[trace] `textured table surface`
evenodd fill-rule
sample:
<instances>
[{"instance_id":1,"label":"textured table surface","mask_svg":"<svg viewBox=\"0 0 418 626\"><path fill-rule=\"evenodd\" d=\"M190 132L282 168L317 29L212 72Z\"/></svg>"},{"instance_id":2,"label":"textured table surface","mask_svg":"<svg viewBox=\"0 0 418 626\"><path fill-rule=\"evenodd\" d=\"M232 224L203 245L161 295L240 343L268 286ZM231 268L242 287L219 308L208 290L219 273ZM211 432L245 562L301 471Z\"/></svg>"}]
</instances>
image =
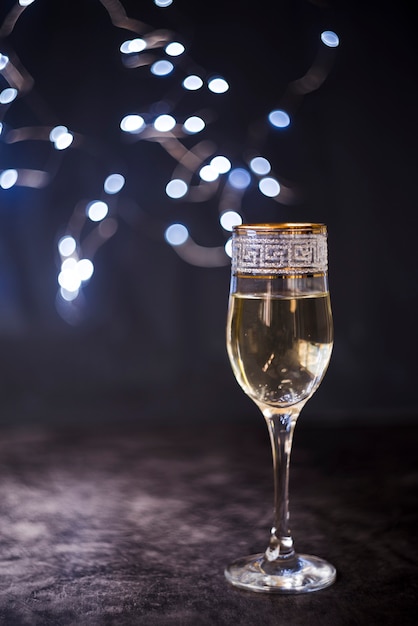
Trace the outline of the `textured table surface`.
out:
<instances>
[{"instance_id":1,"label":"textured table surface","mask_svg":"<svg viewBox=\"0 0 418 626\"><path fill-rule=\"evenodd\" d=\"M418 426L323 427L296 426L291 470L291 524L298 551L324 556L338 568L338 580L332 587L309 595L291 596L252 593L230 587L223 575L224 564L236 557L265 549L272 517L272 481L271 458L266 427L255 419L253 423L173 425L163 424L88 425L71 428L3 428L0 439L0 624L78 625L129 624L202 626L211 625L339 625L418 624L417 463Z\"/></svg>"}]
</instances>

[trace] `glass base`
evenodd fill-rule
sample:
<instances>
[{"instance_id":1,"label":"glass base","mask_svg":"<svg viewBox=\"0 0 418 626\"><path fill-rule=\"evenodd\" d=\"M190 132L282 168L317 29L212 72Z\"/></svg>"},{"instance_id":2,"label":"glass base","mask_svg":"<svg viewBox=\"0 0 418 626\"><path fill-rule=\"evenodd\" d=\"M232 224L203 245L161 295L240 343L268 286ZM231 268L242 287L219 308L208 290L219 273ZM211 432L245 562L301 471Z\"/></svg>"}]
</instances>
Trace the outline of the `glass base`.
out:
<instances>
[{"instance_id":1,"label":"glass base","mask_svg":"<svg viewBox=\"0 0 418 626\"><path fill-rule=\"evenodd\" d=\"M336 580L336 571L333 565L318 557L301 554L297 554L288 561L268 561L264 553L240 558L227 567L225 571L225 576L230 583L237 587L258 592L269 592L287 594L308 593L328 587Z\"/></svg>"}]
</instances>

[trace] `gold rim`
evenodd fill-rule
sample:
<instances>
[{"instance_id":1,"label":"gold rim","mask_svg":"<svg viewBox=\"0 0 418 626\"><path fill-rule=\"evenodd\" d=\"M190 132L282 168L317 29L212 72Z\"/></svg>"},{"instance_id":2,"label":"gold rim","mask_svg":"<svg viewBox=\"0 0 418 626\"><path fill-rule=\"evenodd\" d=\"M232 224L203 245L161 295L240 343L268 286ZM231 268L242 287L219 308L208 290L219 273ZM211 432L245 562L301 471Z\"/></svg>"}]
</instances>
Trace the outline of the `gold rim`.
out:
<instances>
[{"instance_id":1,"label":"gold rim","mask_svg":"<svg viewBox=\"0 0 418 626\"><path fill-rule=\"evenodd\" d=\"M284 234L327 234L327 228L325 224L321 223L313 223L305 222L299 223L287 222L285 223L253 223L237 225L233 227L233 232L239 234L249 234L252 232L268 235L270 233L275 233L280 232Z\"/></svg>"}]
</instances>

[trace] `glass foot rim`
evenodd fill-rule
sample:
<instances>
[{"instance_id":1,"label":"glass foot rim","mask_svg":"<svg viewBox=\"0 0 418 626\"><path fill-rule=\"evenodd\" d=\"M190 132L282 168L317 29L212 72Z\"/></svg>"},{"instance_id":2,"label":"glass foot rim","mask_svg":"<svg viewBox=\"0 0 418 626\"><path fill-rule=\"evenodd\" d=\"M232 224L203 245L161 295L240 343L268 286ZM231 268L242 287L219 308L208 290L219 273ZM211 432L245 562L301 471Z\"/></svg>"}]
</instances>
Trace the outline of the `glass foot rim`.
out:
<instances>
[{"instance_id":1,"label":"glass foot rim","mask_svg":"<svg viewBox=\"0 0 418 626\"><path fill-rule=\"evenodd\" d=\"M333 584L336 579L336 570L334 566L322 558L310 555L296 554L292 567L278 565L275 573L267 573L262 569L262 565L265 560L265 553L260 553L238 559L225 568L225 578L233 585L240 588L258 592L289 594L307 593L323 589Z\"/></svg>"}]
</instances>

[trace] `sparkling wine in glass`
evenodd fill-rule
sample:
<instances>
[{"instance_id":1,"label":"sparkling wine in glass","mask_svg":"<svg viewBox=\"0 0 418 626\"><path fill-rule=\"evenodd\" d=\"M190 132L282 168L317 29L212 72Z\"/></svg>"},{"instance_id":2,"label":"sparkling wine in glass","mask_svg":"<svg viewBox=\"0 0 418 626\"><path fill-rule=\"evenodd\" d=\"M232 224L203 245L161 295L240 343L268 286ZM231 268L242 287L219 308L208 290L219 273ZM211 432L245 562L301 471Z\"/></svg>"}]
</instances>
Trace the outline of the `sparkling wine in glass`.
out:
<instances>
[{"instance_id":1,"label":"sparkling wine in glass","mask_svg":"<svg viewBox=\"0 0 418 626\"><path fill-rule=\"evenodd\" d=\"M318 387L327 369L333 346L333 327L327 276L327 230L325 225L310 223L283 223L279 224L245 224L234 227L232 237L232 266L227 328L227 348L234 375L244 391L260 409L266 421L271 441L274 473L274 520L269 543L265 552L240 558L226 568L225 573L227 580L238 587L261 592L292 593L306 593L324 588L334 583L336 572L335 567L319 557L296 553L289 525L289 467L293 433L301 409Z\"/></svg>"}]
</instances>

